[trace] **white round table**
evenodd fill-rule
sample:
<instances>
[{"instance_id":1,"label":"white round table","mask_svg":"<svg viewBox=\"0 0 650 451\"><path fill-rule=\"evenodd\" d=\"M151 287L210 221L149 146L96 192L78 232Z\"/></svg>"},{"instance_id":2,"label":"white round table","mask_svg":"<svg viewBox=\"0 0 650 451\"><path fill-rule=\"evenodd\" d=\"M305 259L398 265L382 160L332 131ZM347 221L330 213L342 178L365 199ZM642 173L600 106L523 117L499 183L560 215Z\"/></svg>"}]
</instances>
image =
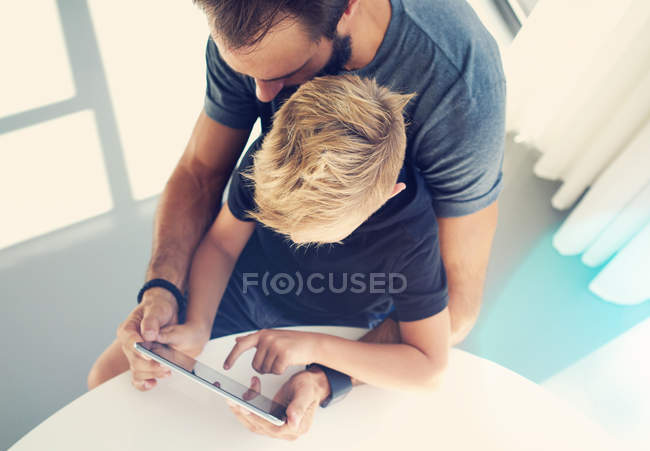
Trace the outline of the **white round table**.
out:
<instances>
[{"instance_id":1,"label":"white round table","mask_svg":"<svg viewBox=\"0 0 650 451\"><path fill-rule=\"evenodd\" d=\"M128 372L120 375L75 400L51 416L16 443L10 450L157 450L281 450L288 449L323 450L408 450L528 450L617 450L610 438L595 424L536 384L496 364L457 349L453 349L444 382L435 393L405 393L366 386L355 387L346 399L325 409L318 409L310 432L293 442L268 438L248 431L231 413L224 399L179 374L160 380L158 386L146 393L132 388ZM233 335L210 341L197 359L218 369L235 342ZM226 374L247 386L254 371L250 365L254 351L247 351ZM322 332L356 340L366 332L362 329L339 327L301 327L292 329ZM271 398L292 372L281 376L265 375L261 377L263 394Z\"/></svg>"}]
</instances>

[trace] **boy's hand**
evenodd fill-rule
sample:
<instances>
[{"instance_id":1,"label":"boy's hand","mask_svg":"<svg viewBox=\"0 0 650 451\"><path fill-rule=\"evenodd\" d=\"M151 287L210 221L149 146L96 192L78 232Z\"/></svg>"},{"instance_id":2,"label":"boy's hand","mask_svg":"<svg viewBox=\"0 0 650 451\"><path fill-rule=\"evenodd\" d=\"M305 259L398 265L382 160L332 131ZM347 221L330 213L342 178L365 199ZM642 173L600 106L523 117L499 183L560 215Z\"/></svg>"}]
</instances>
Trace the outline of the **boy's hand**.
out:
<instances>
[{"instance_id":1,"label":"boy's hand","mask_svg":"<svg viewBox=\"0 0 650 451\"><path fill-rule=\"evenodd\" d=\"M280 375L291 365L304 365L316 361L319 342L323 339L323 334L296 331L263 329L254 333L236 338L236 343L224 362L224 369L230 369L239 356L248 349L255 347L257 350L252 362L253 368L261 374L271 373Z\"/></svg>"},{"instance_id":2,"label":"boy's hand","mask_svg":"<svg viewBox=\"0 0 650 451\"><path fill-rule=\"evenodd\" d=\"M294 440L308 431L312 424L314 415L318 406L329 394L329 384L325 375L320 369L315 369L302 371L293 375L280 389L273 399L280 404L287 405L287 423L282 426L276 426L269 422L228 401L231 410L242 424L251 431L266 436L288 440ZM253 376L250 390L257 393L261 391L260 379Z\"/></svg>"},{"instance_id":3,"label":"boy's hand","mask_svg":"<svg viewBox=\"0 0 650 451\"><path fill-rule=\"evenodd\" d=\"M203 324L195 324L190 322L188 323L171 325L160 329L157 341L161 343L167 344L180 351L192 357L198 356L202 351L209 340L210 340L211 330Z\"/></svg>"}]
</instances>

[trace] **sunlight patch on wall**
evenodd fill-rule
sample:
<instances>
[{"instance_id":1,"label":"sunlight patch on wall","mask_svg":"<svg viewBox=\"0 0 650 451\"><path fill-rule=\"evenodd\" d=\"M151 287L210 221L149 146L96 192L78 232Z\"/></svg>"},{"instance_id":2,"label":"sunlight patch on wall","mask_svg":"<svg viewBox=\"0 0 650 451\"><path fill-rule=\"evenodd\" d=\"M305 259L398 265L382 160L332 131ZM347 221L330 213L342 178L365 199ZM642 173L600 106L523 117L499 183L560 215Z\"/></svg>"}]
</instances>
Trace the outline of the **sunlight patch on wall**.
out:
<instances>
[{"instance_id":1,"label":"sunlight patch on wall","mask_svg":"<svg viewBox=\"0 0 650 451\"><path fill-rule=\"evenodd\" d=\"M55 0L38 1L37 7L31 2L0 2L0 117L10 115L70 98L75 95L75 89Z\"/></svg>"},{"instance_id":2,"label":"sunlight patch on wall","mask_svg":"<svg viewBox=\"0 0 650 451\"><path fill-rule=\"evenodd\" d=\"M190 2L118 1L90 0L89 5L107 78L134 198L138 200L160 193L186 145L194 124L202 108L205 89L205 48L208 36L207 22L202 12Z\"/></svg>"},{"instance_id":3,"label":"sunlight patch on wall","mask_svg":"<svg viewBox=\"0 0 650 451\"><path fill-rule=\"evenodd\" d=\"M4 248L25 240L47 233L108 211L113 207L108 181L96 128L95 116L90 109L5 134L0 134L0 202L2 208L2 220L0 224L0 248Z\"/></svg>"}]
</instances>

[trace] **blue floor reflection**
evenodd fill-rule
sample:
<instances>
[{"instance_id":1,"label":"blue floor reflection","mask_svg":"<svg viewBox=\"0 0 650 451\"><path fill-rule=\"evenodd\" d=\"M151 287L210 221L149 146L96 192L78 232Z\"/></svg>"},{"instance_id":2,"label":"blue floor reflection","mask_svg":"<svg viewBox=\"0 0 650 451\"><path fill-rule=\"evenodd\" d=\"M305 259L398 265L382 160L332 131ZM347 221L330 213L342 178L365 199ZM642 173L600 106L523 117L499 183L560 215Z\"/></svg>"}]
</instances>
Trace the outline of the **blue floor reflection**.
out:
<instances>
[{"instance_id":1,"label":"blue floor reflection","mask_svg":"<svg viewBox=\"0 0 650 451\"><path fill-rule=\"evenodd\" d=\"M626 331L650 316L650 302L634 306L620 306L603 301L588 290L588 285L601 268L589 268L582 263L579 256L567 257L559 255L552 247L552 230L545 234L509 278L502 291L492 299L486 299L478 324L471 334L461 347L469 351L498 363L538 383L542 382Z\"/></svg>"}]
</instances>

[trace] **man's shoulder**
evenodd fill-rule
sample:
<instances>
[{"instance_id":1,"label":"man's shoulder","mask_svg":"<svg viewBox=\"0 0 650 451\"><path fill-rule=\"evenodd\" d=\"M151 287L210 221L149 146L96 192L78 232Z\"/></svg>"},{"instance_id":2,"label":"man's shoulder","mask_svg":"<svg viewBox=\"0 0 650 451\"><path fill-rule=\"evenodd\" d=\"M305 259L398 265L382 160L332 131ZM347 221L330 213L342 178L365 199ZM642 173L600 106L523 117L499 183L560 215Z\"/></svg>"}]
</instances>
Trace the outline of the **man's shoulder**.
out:
<instances>
[{"instance_id":1,"label":"man's shoulder","mask_svg":"<svg viewBox=\"0 0 650 451\"><path fill-rule=\"evenodd\" d=\"M429 40L441 58L436 59L437 64L448 63L449 67L443 69L457 72L458 77L463 79L471 95L473 88L479 89L483 86L496 84L505 80L498 45L471 6L464 0L392 0L400 2L402 11L405 18L406 33L418 33Z\"/></svg>"}]
</instances>

